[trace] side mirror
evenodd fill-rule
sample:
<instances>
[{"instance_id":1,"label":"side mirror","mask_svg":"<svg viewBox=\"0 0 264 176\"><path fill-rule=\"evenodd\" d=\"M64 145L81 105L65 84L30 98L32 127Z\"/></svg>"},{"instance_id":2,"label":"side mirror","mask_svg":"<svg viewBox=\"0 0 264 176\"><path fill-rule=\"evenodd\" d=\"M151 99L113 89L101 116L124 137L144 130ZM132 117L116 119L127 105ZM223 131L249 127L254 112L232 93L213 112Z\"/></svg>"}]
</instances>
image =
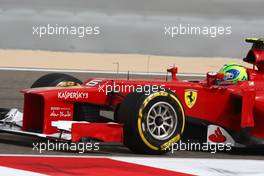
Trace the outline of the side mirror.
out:
<instances>
[{"instance_id":1,"label":"side mirror","mask_svg":"<svg viewBox=\"0 0 264 176\"><path fill-rule=\"evenodd\" d=\"M172 67L167 69L167 72L171 73L171 76L173 81L177 81L177 78L178 68L174 66Z\"/></svg>"}]
</instances>

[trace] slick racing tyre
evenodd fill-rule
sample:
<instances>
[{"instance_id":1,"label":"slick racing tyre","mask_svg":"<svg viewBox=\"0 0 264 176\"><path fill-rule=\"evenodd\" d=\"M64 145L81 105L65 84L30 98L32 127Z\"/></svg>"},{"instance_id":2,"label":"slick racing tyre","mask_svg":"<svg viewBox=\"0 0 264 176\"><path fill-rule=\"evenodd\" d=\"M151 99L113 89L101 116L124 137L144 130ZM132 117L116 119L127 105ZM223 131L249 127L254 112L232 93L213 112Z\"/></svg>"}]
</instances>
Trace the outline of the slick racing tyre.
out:
<instances>
[{"instance_id":1,"label":"slick racing tyre","mask_svg":"<svg viewBox=\"0 0 264 176\"><path fill-rule=\"evenodd\" d=\"M142 93L138 93L134 92L127 95L127 96L121 103L117 113L117 122L124 124L124 144L134 152L144 154L162 154L170 151L172 145L180 140L182 134L184 130L185 120L184 111L182 106L180 102L176 96L172 92L168 91L162 92L157 92L146 95Z\"/></svg>"},{"instance_id":2,"label":"slick racing tyre","mask_svg":"<svg viewBox=\"0 0 264 176\"><path fill-rule=\"evenodd\" d=\"M82 84L82 82L78 79L72 76L66 74L60 73L50 73L52 74L48 74L41 77L32 84L31 88L44 87L63 87L76 86Z\"/></svg>"}]
</instances>

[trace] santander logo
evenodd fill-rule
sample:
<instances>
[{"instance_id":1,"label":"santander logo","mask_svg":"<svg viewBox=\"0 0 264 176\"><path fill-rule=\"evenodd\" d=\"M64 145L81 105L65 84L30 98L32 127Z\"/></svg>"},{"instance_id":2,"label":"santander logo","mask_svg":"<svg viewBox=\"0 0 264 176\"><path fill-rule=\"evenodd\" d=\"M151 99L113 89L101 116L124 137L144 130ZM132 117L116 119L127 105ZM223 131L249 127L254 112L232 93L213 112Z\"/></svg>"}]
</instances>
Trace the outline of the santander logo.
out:
<instances>
[{"instance_id":1,"label":"santander logo","mask_svg":"<svg viewBox=\"0 0 264 176\"><path fill-rule=\"evenodd\" d=\"M226 141L226 138L222 133L219 127L214 131L214 134L212 134L209 136L209 140L216 143L222 143Z\"/></svg>"}]
</instances>

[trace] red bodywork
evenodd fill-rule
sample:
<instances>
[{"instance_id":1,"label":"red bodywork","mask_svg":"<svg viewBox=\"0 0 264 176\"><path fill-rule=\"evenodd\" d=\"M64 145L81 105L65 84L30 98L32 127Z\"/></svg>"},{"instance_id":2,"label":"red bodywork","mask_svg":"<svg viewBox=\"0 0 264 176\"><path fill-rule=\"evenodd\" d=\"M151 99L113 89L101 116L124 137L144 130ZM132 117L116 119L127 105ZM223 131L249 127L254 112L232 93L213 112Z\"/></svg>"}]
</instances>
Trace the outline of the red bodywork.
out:
<instances>
[{"instance_id":1,"label":"red bodywork","mask_svg":"<svg viewBox=\"0 0 264 176\"><path fill-rule=\"evenodd\" d=\"M107 87L124 87L128 85L136 87L145 86L158 86L173 91L180 101L184 109L187 119L196 119L205 123L218 125L228 130L239 133L243 128L250 128L250 136L264 140L264 50L251 49L245 61L254 64L258 69L248 69L249 80L235 84L226 84L220 85L212 84L208 74L208 80L198 81L183 81L177 80L176 76L177 68L168 70L172 73L172 80L168 81L154 80L156 81L144 80L128 80L90 79L85 81L83 85L74 87L38 88L24 90L25 101L24 104L23 130L28 131L38 131L39 133L50 134L58 132L57 129L51 126L52 121L64 120L69 121L74 121L74 103L82 103L93 104L104 107L117 107L123 99L119 96L113 96L114 93L106 93ZM84 125L78 123L73 126L72 133L75 143L83 136L95 138L108 142L122 142L122 124L96 123L92 123ZM185 102L185 91L192 90L196 92L197 96L195 104L190 109ZM125 96L132 91L127 89L123 90L119 89L118 93ZM89 128L93 130L84 130Z\"/></svg>"}]
</instances>

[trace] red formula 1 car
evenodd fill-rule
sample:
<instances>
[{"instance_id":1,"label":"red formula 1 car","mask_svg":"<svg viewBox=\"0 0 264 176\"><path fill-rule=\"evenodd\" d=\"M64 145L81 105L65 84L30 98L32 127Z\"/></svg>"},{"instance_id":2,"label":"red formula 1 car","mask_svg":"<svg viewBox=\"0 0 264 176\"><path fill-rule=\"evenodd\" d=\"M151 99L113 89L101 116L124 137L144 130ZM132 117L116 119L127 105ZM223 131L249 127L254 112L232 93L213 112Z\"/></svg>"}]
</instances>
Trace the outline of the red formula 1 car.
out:
<instances>
[{"instance_id":1,"label":"red formula 1 car","mask_svg":"<svg viewBox=\"0 0 264 176\"><path fill-rule=\"evenodd\" d=\"M171 80L164 81L138 80L120 80L93 78L82 82L75 78L64 74L54 73L46 75L37 80L30 89L23 90L24 96L24 110L23 114L14 109L2 113L2 117L0 129L5 132L37 136L74 142L90 139L106 142L115 142L122 143L136 153L158 154L167 152L173 144L182 139L201 141L209 143L230 143L234 146L246 147L264 144L264 39L248 39L245 41L253 43L253 47L243 61L253 64L253 68L247 68L248 80L230 84L218 84L219 80L223 79L223 75L207 73L207 80L197 81L181 81L176 78L177 68L174 67L168 70L171 74Z\"/></svg>"}]
</instances>

